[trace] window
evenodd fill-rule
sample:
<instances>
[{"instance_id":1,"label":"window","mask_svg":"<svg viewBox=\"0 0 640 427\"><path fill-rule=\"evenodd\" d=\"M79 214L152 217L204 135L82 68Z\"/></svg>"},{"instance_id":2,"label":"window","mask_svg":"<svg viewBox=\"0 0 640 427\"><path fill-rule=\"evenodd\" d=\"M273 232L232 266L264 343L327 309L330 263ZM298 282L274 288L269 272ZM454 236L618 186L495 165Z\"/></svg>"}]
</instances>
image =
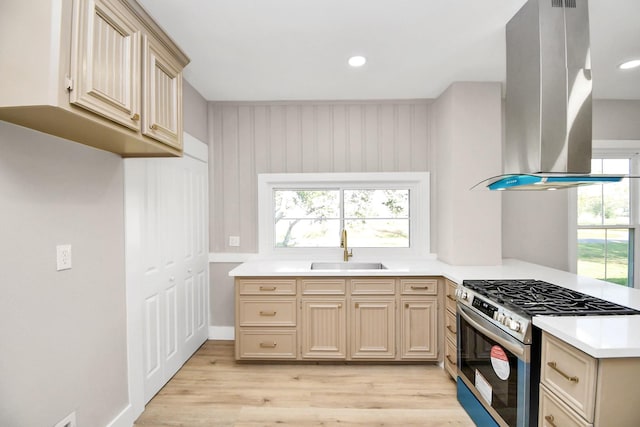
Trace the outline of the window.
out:
<instances>
[{"instance_id":1,"label":"window","mask_svg":"<svg viewBox=\"0 0 640 427\"><path fill-rule=\"evenodd\" d=\"M425 256L429 248L428 173L348 173L344 174L259 174L259 219L260 251L262 255L275 254L298 255L311 253L319 255L339 254L335 250L340 248L340 233L342 229L348 230L348 248L357 248L353 255L408 255Z\"/></svg>"},{"instance_id":2,"label":"window","mask_svg":"<svg viewBox=\"0 0 640 427\"><path fill-rule=\"evenodd\" d=\"M637 203L633 195L631 181L623 178L622 182L579 187L577 193L577 273L626 286L634 286L633 276L635 235L636 223L633 208ZM619 155L614 158L603 157L592 159L592 174L630 174L634 165L633 157L624 157Z\"/></svg>"},{"instance_id":3,"label":"window","mask_svg":"<svg viewBox=\"0 0 640 427\"><path fill-rule=\"evenodd\" d=\"M409 189L385 189L357 188L347 189L274 189L273 194L274 203L275 247L334 247L341 229L347 229L349 233L349 246L354 248L361 247L379 248L386 247L409 247L409 222Z\"/></svg>"}]
</instances>

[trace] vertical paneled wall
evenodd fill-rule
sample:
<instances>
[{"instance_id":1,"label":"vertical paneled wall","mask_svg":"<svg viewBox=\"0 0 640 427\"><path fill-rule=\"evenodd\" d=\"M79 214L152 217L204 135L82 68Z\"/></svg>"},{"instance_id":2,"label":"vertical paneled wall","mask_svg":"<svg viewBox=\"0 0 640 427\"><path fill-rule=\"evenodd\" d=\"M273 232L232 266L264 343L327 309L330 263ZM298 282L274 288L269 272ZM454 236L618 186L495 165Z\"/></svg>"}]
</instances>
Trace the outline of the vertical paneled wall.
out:
<instances>
[{"instance_id":1,"label":"vertical paneled wall","mask_svg":"<svg viewBox=\"0 0 640 427\"><path fill-rule=\"evenodd\" d=\"M256 252L258 247L257 236L257 177L258 173L428 171L430 163L430 100L362 102L337 102L209 103L210 164L212 169L210 246L212 252ZM232 235L240 237L240 247L229 247L227 238Z\"/></svg>"}]
</instances>

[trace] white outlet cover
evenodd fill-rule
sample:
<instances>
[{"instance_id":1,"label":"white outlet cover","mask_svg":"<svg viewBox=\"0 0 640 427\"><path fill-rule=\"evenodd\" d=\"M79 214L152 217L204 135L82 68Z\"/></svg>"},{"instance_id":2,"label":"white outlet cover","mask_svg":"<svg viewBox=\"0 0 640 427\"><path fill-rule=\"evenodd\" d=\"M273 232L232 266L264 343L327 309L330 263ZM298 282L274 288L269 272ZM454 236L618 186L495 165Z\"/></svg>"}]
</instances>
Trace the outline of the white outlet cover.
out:
<instances>
[{"instance_id":1,"label":"white outlet cover","mask_svg":"<svg viewBox=\"0 0 640 427\"><path fill-rule=\"evenodd\" d=\"M229 246L236 247L240 246L240 237L238 236L229 236Z\"/></svg>"},{"instance_id":2,"label":"white outlet cover","mask_svg":"<svg viewBox=\"0 0 640 427\"><path fill-rule=\"evenodd\" d=\"M68 244L64 245L56 245L56 259L57 271L67 270L72 268L72 258L71 245Z\"/></svg>"}]
</instances>

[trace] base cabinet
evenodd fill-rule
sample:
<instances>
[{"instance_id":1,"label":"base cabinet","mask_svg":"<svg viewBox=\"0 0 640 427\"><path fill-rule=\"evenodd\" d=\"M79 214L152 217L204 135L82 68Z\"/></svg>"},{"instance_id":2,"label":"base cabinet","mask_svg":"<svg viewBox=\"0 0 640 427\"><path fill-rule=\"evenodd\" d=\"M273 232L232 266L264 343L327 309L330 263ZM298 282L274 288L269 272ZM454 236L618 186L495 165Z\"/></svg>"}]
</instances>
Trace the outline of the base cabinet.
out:
<instances>
[{"instance_id":1,"label":"base cabinet","mask_svg":"<svg viewBox=\"0 0 640 427\"><path fill-rule=\"evenodd\" d=\"M413 361L440 361L442 353L439 349L440 289L442 282L440 278L359 277L355 278L334 277L266 278L236 278L236 360L294 360Z\"/></svg>"},{"instance_id":2,"label":"base cabinet","mask_svg":"<svg viewBox=\"0 0 640 427\"><path fill-rule=\"evenodd\" d=\"M640 395L637 391L637 378L640 378L640 358L611 358L597 359L545 332L542 335L540 385L539 427L569 426L620 427L640 427Z\"/></svg>"},{"instance_id":3,"label":"base cabinet","mask_svg":"<svg viewBox=\"0 0 640 427\"><path fill-rule=\"evenodd\" d=\"M456 301L455 291L457 287L457 284L445 278L445 311L444 328L445 346L444 365L445 369L454 380L457 378L457 336Z\"/></svg>"}]
</instances>

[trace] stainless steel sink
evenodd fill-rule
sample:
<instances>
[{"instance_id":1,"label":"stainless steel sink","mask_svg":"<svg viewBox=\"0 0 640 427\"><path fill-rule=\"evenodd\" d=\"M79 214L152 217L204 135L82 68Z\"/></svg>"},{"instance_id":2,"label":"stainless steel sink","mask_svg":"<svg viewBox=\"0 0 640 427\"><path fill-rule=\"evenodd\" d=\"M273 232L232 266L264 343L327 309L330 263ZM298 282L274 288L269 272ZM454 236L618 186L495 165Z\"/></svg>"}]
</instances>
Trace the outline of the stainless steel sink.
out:
<instances>
[{"instance_id":1,"label":"stainless steel sink","mask_svg":"<svg viewBox=\"0 0 640 427\"><path fill-rule=\"evenodd\" d=\"M315 262L311 264L311 270L376 270L387 269L387 267L381 263L369 262Z\"/></svg>"}]
</instances>

